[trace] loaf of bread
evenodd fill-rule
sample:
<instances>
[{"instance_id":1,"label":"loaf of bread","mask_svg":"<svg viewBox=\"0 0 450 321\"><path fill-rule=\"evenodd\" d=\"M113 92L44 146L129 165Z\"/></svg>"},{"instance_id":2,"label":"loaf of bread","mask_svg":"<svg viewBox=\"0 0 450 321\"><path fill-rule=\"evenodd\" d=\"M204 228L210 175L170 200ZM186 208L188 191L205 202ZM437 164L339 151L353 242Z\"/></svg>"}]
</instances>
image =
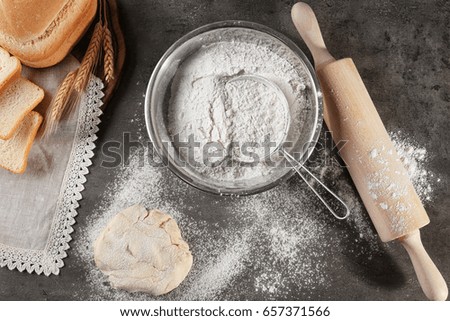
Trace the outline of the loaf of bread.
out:
<instances>
[{"instance_id":1,"label":"loaf of bread","mask_svg":"<svg viewBox=\"0 0 450 321\"><path fill-rule=\"evenodd\" d=\"M18 58L24 64L33 67L40 68L54 65L61 61L70 51L87 29L94 18L97 8L97 0L29 0L25 1L11 0L0 0L0 45Z\"/></svg>"},{"instance_id":2,"label":"loaf of bread","mask_svg":"<svg viewBox=\"0 0 450 321\"><path fill-rule=\"evenodd\" d=\"M11 138L7 140L0 140L0 167L4 168L14 173L20 174L24 172L26 168L29 153L39 128L43 119L39 113L33 111L28 113L21 123L19 127Z\"/></svg>"},{"instance_id":3,"label":"loaf of bread","mask_svg":"<svg viewBox=\"0 0 450 321\"><path fill-rule=\"evenodd\" d=\"M44 92L41 88L24 78L19 78L0 93L0 139L5 140L10 139L27 114L37 106L44 98Z\"/></svg>"},{"instance_id":4,"label":"loaf of bread","mask_svg":"<svg viewBox=\"0 0 450 321\"><path fill-rule=\"evenodd\" d=\"M20 76L21 70L21 65L19 60L15 57L11 57L9 53L0 47L0 93L7 87L9 83L14 81Z\"/></svg>"}]
</instances>

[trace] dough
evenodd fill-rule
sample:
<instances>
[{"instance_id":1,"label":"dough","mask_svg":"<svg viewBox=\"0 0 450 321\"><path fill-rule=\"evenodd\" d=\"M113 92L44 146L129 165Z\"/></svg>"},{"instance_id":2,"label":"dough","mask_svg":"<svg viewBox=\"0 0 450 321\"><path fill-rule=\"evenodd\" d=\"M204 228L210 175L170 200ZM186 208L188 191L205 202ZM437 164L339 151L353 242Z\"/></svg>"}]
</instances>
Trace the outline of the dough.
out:
<instances>
[{"instance_id":1,"label":"dough","mask_svg":"<svg viewBox=\"0 0 450 321\"><path fill-rule=\"evenodd\" d=\"M161 295L169 292L178 286L184 279L192 267L192 256L187 243L182 239L180 229L172 217L158 210L147 211L142 205L134 205L117 214L108 224L94 243L94 259L97 266L109 279L113 287L131 292L144 292L154 295Z\"/></svg>"}]
</instances>

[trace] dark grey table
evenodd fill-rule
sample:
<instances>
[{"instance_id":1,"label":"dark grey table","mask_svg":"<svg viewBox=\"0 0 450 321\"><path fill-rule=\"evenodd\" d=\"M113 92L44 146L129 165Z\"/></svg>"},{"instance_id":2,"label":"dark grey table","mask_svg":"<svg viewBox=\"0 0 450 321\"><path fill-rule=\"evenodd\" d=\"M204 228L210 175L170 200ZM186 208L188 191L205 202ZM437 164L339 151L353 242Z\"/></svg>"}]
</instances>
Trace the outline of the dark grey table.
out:
<instances>
[{"instance_id":1,"label":"dark grey table","mask_svg":"<svg viewBox=\"0 0 450 321\"><path fill-rule=\"evenodd\" d=\"M450 150L448 142L450 108L450 2L442 0L357 1L309 1L319 18L328 48L338 58L352 56L388 130L402 130L430 153L427 168L441 177L441 182L434 190L434 201L425 205L432 223L422 230L423 242L446 278L450 281L450 217L447 213L450 209ZM97 147L110 140L121 140L122 132L131 132L133 137L146 137L145 129L142 125L143 113L141 105L147 82L157 61L172 43L187 32L206 23L229 19L248 20L264 24L289 36L307 53L306 47L299 38L290 20L290 9L295 1L279 0L252 1L248 0L120 0L119 4L128 52L123 78L116 94L103 115ZM355 243L344 241L326 255L328 263L323 271L328 287L312 287L307 291L293 289L284 299L377 300L424 300L407 255L397 243L387 246L370 261L364 256L354 254ZM86 264L74 251L70 251L60 276L46 277L0 269L0 300L54 300L89 299L95 297L96 289L86 283ZM120 169L107 169L100 166L104 155L97 151L86 183L71 246L76 246L78 231L86 228L87 218L100 201L105 185L113 181ZM264 295L247 290L242 286L229 291L224 298L231 299L266 299ZM220 218L222 208L215 209L212 201L218 198L193 191L191 195L198 195L205 203L200 205ZM351 227L330 220L330 231L352 234ZM301 184L294 177L288 184ZM325 215L323 211L317 213L318 218ZM141 125L136 128L135 118ZM223 205L227 200L219 200ZM249 268L247 275L253 273Z\"/></svg>"}]
</instances>

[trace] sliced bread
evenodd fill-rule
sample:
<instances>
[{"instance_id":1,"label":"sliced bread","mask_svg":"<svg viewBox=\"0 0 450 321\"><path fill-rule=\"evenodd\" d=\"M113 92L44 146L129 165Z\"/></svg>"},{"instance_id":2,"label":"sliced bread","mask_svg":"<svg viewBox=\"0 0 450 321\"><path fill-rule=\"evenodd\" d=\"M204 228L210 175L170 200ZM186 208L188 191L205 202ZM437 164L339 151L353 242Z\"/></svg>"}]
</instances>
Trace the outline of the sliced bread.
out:
<instances>
[{"instance_id":1,"label":"sliced bread","mask_svg":"<svg viewBox=\"0 0 450 321\"><path fill-rule=\"evenodd\" d=\"M9 83L14 81L20 77L21 69L21 63L17 58L10 56L8 52L0 47L0 92L7 87Z\"/></svg>"},{"instance_id":2,"label":"sliced bread","mask_svg":"<svg viewBox=\"0 0 450 321\"><path fill-rule=\"evenodd\" d=\"M26 168L29 153L39 128L42 122L43 118L39 113L33 111L28 113L21 123L17 130L11 138L7 140L0 140L0 167L4 168L14 173L20 174L24 172Z\"/></svg>"},{"instance_id":3,"label":"sliced bread","mask_svg":"<svg viewBox=\"0 0 450 321\"><path fill-rule=\"evenodd\" d=\"M44 92L41 88L24 78L20 78L9 85L0 95L0 139L5 140L11 138L25 116L39 104L44 97Z\"/></svg>"}]
</instances>

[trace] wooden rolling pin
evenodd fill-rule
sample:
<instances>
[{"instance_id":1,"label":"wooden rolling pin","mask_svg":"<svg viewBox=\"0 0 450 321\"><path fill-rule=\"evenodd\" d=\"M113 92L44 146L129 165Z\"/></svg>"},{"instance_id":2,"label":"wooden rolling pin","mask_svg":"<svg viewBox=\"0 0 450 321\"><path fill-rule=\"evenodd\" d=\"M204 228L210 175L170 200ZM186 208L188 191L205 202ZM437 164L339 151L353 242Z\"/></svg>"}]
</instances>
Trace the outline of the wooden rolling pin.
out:
<instances>
[{"instance_id":1,"label":"wooden rolling pin","mask_svg":"<svg viewBox=\"0 0 450 321\"><path fill-rule=\"evenodd\" d=\"M350 58L335 60L328 51L324 43L317 20L311 8L306 3L296 3L292 9L292 19L298 31L313 55L316 71L321 84L325 102L324 119L336 144L341 141L348 141L340 152L368 212L382 241L387 242L396 239L403 245L409 254L421 286L426 296L432 300L446 300L448 293L446 282L426 252L421 242L419 229L429 223L429 218L410 180L407 172L384 126L353 62Z\"/></svg>"}]
</instances>

